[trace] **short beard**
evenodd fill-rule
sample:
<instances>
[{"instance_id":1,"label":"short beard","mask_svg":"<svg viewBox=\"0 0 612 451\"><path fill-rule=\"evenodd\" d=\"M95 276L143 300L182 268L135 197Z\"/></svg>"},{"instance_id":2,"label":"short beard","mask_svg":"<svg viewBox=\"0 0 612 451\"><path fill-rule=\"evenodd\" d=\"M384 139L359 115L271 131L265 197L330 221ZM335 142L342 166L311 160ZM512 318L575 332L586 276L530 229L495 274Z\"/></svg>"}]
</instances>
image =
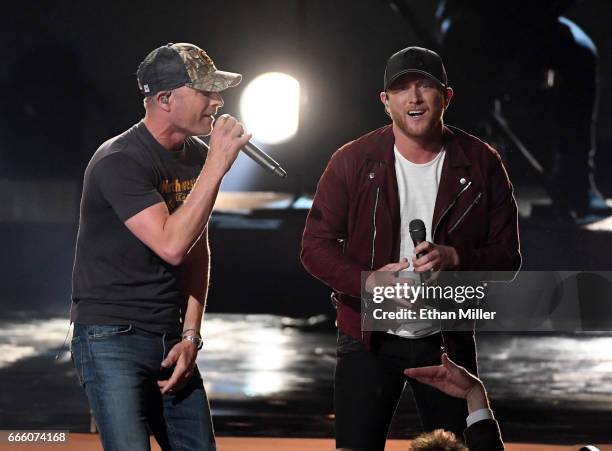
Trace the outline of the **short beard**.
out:
<instances>
[{"instance_id":1,"label":"short beard","mask_svg":"<svg viewBox=\"0 0 612 451\"><path fill-rule=\"evenodd\" d=\"M443 123L443 115L437 120L430 123L428 127L422 130L422 132L418 134L415 134L414 131L404 128L405 123L400 120L396 120L391 114L391 118L394 124L396 124L400 129L406 136L419 139L423 139L434 134L442 127Z\"/></svg>"}]
</instances>

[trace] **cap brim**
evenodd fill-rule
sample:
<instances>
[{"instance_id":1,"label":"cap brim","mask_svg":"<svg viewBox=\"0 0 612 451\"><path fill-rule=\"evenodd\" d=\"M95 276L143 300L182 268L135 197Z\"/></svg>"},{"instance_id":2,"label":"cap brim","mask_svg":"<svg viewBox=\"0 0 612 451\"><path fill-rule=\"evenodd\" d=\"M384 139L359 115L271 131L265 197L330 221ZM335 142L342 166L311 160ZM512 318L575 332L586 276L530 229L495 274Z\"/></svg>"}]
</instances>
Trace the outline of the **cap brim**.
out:
<instances>
[{"instance_id":1,"label":"cap brim","mask_svg":"<svg viewBox=\"0 0 612 451\"><path fill-rule=\"evenodd\" d=\"M385 89L387 89L400 77L406 74L411 73L418 73L424 75L440 84L441 87L446 88L446 86L437 78L428 72L417 69L407 69L398 73L391 79L386 83Z\"/></svg>"},{"instance_id":2,"label":"cap brim","mask_svg":"<svg viewBox=\"0 0 612 451\"><path fill-rule=\"evenodd\" d=\"M199 90L213 92L219 92L235 86L239 85L242 79L242 74L216 70L199 80L192 83L192 87Z\"/></svg>"}]
</instances>

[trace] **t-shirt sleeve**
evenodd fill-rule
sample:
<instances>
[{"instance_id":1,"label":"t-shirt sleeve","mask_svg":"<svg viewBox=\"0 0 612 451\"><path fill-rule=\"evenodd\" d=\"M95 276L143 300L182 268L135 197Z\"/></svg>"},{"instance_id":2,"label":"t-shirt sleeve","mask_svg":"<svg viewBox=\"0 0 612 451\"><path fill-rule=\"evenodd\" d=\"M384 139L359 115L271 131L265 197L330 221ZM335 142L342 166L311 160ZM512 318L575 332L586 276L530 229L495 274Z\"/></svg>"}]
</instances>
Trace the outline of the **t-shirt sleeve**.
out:
<instances>
[{"instance_id":1,"label":"t-shirt sleeve","mask_svg":"<svg viewBox=\"0 0 612 451\"><path fill-rule=\"evenodd\" d=\"M154 184L153 173L128 156L116 153L107 156L98 162L92 174L102 196L111 206L120 219L124 222L131 217L145 209L164 200Z\"/></svg>"}]
</instances>

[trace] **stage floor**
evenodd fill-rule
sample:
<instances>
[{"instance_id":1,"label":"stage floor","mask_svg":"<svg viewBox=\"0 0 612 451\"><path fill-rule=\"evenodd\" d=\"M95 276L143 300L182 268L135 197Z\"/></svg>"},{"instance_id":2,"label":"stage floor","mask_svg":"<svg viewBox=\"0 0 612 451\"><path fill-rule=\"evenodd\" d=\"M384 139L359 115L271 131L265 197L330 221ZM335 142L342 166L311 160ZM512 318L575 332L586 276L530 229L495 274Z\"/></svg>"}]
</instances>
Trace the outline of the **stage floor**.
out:
<instances>
[{"instance_id":1,"label":"stage floor","mask_svg":"<svg viewBox=\"0 0 612 451\"><path fill-rule=\"evenodd\" d=\"M247 437L243 438L227 437L219 437L216 442L219 451L302 451L329 451L334 449L334 441L329 439L283 439ZM92 434L78 434L71 434L68 445L54 445L51 449L59 451L103 451L97 436ZM577 446L546 445L524 444L512 443L514 444L506 444L506 451L550 451L577 450ZM403 440L389 440L384 451L407 451L411 441ZM18 450L23 451L41 451L40 445L19 445ZM0 445L0 451L12 451L16 449L15 445ZM151 443L151 451L160 451L159 447L153 439ZM600 451L612 451L612 446L599 446Z\"/></svg>"},{"instance_id":2,"label":"stage floor","mask_svg":"<svg viewBox=\"0 0 612 451\"><path fill-rule=\"evenodd\" d=\"M281 316L208 314L205 321L206 344L198 359L212 406L215 428L222 444L231 450L232 443L240 443L240 437L330 439L333 435L332 385L333 380L335 333L330 323L307 329L288 327ZM567 445L593 443L612 443L612 336L480 334L478 341L480 373L486 384L506 442ZM75 432L88 432L89 417L86 399L78 384L67 351L54 360L67 332L68 322L63 318L33 319L0 320L0 383L3 387L0 402L0 429L65 429ZM390 431L391 438L407 439L421 432L410 393L405 392ZM285 449L330 449L331 440L289 442L306 447ZM253 443L269 443L269 449L283 449L271 443L248 440Z\"/></svg>"}]
</instances>

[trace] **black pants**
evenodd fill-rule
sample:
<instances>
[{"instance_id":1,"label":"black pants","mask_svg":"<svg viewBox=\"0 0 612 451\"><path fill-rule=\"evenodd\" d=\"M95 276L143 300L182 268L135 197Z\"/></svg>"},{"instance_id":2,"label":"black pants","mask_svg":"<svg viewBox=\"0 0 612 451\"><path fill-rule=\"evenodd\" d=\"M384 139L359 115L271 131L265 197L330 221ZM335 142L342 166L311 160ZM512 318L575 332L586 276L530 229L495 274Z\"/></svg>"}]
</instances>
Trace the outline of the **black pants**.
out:
<instances>
[{"instance_id":1,"label":"black pants","mask_svg":"<svg viewBox=\"0 0 612 451\"><path fill-rule=\"evenodd\" d=\"M337 363L335 377L334 399L336 419L336 448L355 448L361 451L371 451L384 450L388 429L407 379L413 392L423 429L429 431L440 428L454 432L460 438L466 426L465 420L468 414L466 401L451 397L431 387L408 378L402 373L405 368L440 364L442 349L442 338L440 333L420 339L409 339L375 331L372 337L371 348L366 350L363 343L339 331L337 346Z\"/></svg>"}]
</instances>

